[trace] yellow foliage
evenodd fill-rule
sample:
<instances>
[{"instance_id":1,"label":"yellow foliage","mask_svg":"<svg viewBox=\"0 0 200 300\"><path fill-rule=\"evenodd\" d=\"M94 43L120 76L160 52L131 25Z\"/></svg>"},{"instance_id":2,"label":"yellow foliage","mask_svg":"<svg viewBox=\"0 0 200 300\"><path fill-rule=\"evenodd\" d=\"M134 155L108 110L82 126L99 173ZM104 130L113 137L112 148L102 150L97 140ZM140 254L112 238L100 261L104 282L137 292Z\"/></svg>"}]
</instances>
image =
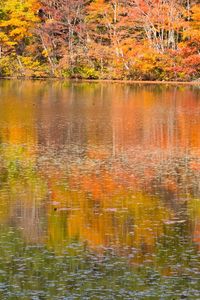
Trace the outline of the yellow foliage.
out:
<instances>
[{"instance_id":1,"label":"yellow foliage","mask_svg":"<svg viewBox=\"0 0 200 300\"><path fill-rule=\"evenodd\" d=\"M37 0L22 1L18 0L7 0L2 4L0 4L0 7L3 13L3 16L0 21L1 34L0 38L2 42L2 44L6 46L10 45L14 46L16 42L22 41L26 37L31 37L31 29L33 28L34 24L38 19L35 14L35 10L38 4ZM8 44L8 42L11 43L13 44Z\"/></svg>"}]
</instances>

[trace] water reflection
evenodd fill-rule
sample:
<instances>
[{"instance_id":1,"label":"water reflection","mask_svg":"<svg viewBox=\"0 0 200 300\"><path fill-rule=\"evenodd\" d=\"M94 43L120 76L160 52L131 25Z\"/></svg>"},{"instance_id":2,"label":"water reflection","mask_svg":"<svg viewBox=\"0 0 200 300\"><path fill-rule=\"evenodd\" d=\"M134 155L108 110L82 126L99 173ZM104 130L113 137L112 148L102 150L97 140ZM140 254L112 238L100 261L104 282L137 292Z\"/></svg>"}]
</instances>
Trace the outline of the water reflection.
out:
<instances>
[{"instance_id":1,"label":"water reflection","mask_svg":"<svg viewBox=\"0 0 200 300\"><path fill-rule=\"evenodd\" d=\"M200 234L200 106L199 88L150 85L134 85L87 83L0 81L0 222L3 235L2 246L9 248L9 254L13 256L11 246L18 249L18 255L24 259L24 247L34 247L27 255L32 261L38 246L45 247L41 251L41 260L45 259L48 251L53 251L56 264L61 256L73 259L78 256L82 260L67 271L81 273L82 268L89 273L96 263L99 274L111 266L113 272L109 275L112 281L116 275L121 282L120 289L123 289L121 297L129 299L134 296L143 299L139 285L127 284L122 280L133 280L133 272L142 280L141 291L146 290L154 300L163 295L163 290L156 296L153 291L154 281L148 282L144 278L154 271L154 276L159 276L161 286L171 285L171 278L178 278L175 287L178 297L188 291L188 282L194 282L193 294L198 293ZM64 299L64 284L59 293L55 288L45 294L44 290L35 299ZM114 287L104 295L89 294L94 288L90 281L91 290L85 297L93 295L94 299L113 299L107 297L114 292ZM37 280L46 276L45 271L48 266L44 262L40 276L32 275ZM117 274L113 271L115 264L121 264ZM6 253L1 248L2 258L6 257ZM2 269L8 271L9 267L2 264ZM130 268L129 274L125 274L124 268ZM169 277L169 282L165 283L164 277ZM85 288L77 294L84 295ZM70 297L76 297L72 290ZM11 277L19 273L17 269ZM114 299L121 294L113 294ZM101 291L102 281L98 287ZM56 284L52 278L51 284ZM110 281L104 274L105 280ZM108 259L107 266L104 260ZM101 272L98 268L102 265Z\"/></svg>"}]
</instances>

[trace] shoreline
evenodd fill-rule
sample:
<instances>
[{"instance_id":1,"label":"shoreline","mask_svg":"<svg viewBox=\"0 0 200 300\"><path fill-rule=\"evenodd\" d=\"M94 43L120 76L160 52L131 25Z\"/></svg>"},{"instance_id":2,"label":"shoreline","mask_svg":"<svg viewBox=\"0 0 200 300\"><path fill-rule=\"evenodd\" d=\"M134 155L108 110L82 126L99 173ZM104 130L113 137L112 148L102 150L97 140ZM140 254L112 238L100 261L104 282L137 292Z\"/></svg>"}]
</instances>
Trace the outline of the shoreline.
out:
<instances>
[{"instance_id":1,"label":"shoreline","mask_svg":"<svg viewBox=\"0 0 200 300\"><path fill-rule=\"evenodd\" d=\"M80 81L87 82L94 82L111 83L117 83L134 84L149 84L154 85L152 84L158 85L162 84L163 85L168 85L166 84L175 85L200 85L200 81L195 82L189 81L184 82L174 81L153 81L131 80L93 80L85 79L87 80L82 80Z\"/></svg>"},{"instance_id":2,"label":"shoreline","mask_svg":"<svg viewBox=\"0 0 200 300\"><path fill-rule=\"evenodd\" d=\"M20 77L22 78L16 77L0 77L0 81L3 80L7 80L26 81L61 81L66 82L85 83L85 82L92 83L111 83L134 84L142 84L161 85L185 85L198 86L200 85L200 81L159 81L137 80L126 80L120 79L122 80L104 79L77 79L71 78L73 79L67 78L53 78L48 77L44 78L26 78Z\"/></svg>"}]
</instances>

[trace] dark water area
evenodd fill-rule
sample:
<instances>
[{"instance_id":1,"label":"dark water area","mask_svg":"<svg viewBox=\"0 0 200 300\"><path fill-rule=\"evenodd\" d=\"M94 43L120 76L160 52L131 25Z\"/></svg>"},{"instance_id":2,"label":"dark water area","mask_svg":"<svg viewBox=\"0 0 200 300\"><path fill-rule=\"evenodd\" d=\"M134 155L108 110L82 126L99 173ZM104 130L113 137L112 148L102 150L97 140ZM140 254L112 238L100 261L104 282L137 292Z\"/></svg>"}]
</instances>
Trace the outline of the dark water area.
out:
<instances>
[{"instance_id":1,"label":"dark water area","mask_svg":"<svg viewBox=\"0 0 200 300\"><path fill-rule=\"evenodd\" d=\"M200 299L200 88L193 86L183 86L107 83L86 83L47 81L13 81L1 80L0 85L0 299L44 300L85 299Z\"/></svg>"}]
</instances>

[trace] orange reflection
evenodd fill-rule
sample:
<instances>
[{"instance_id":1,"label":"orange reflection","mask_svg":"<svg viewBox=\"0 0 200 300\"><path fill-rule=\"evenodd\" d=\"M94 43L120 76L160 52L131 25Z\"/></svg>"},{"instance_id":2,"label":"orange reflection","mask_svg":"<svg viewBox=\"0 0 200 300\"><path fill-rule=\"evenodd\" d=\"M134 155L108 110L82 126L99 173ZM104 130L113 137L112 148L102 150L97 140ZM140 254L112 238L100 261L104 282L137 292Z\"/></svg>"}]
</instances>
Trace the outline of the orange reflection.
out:
<instances>
[{"instance_id":1,"label":"orange reflection","mask_svg":"<svg viewBox=\"0 0 200 300\"><path fill-rule=\"evenodd\" d=\"M1 141L4 146L1 150L1 158L5 172L16 176L7 176L5 180L10 192L1 189L1 201L6 204L1 207L1 220L15 219L20 206L20 226L25 227L24 234L28 239L39 240L46 241L56 249L73 240L87 241L92 249L98 246L115 247L119 252L124 247L138 248L142 252L154 252L156 240L163 235L164 222L174 217L182 207L179 198L190 197L199 193L198 185L200 150L200 104L198 100L198 91L186 87L182 88L172 87L93 84L95 85L71 83L67 87L61 83L36 83L24 82L12 87L11 82L2 88L4 95L0 102L0 111ZM41 223L42 215L45 219L45 228L34 233L34 225ZM196 241L199 227L197 223L194 227L194 241ZM21 172L16 171L19 163ZM13 172L13 165L8 162L15 162Z\"/></svg>"}]
</instances>

